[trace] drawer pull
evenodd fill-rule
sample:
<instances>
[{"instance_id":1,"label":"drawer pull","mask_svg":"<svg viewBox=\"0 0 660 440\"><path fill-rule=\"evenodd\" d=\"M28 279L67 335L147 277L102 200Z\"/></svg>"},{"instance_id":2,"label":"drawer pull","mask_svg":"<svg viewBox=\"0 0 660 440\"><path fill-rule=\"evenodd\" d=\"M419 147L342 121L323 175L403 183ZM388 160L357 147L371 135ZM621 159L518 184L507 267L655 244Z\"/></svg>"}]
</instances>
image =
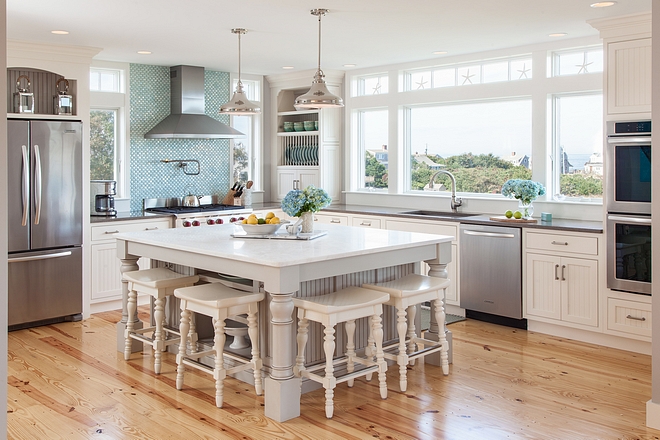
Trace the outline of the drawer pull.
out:
<instances>
[{"instance_id":1,"label":"drawer pull","mask_svg":"<svg viewBox=\"0 0 660 440\"><path fill-rule=\"evenodd\" d=\"M561 276L562 281L565 281L566 280L565 276L565 272L566 266L564 265L562 265Z\"/></svg>"},{"instance_id":2,"label":"drawer pull","mask_svg":"<svg viewBox=\"0 0 660 440\"><path fill-rule=\"evenodd\" d=\"M627 319L630 319L640 321L646 321L646 318L644 317L639 317L633 316L629 314L629 315L626 316Z\"/></svg>"},{"instance_id":3,"label":"drawer pull","mask_svg":"<svg viewBox=\"0 0 660 440\"><path fill-rule=\"evenodd\" d=\"M555 266L555 280L559 280L558 274L558 270L559 266L557 263Z\"/></svg>"},{"instance_id":4,"label":"drawer pull","mask_svg":"<svg viewBox=\"0 0 660 440\"><path fill-rule=\"evenodd\" d=\"M119 231L117 230L113 230L115 231L105 231L104 234L109 234L107 235L119 233Z\"/></svg>"},{"instance_id":5,"label":"drawer pull","mask_svg":"<svg viewBox=\"0 0 660 440\"><path fill-rule=\"evenodd\" d=\"M160 228L156 227L149 228L148 227L143 230L147 231L152 230L157 230Z\"/></svg>"},{"instance_id":6,"label":"drawer pull","mask_svg":"<svg viewBox=\"0 0 660 440\"><path fill-rule=\"evenodd\" d=\"M340 224L341 222L340 220L336 219L331 219L330 223Z\"/></svg>"},{"instance_id":7,"label":"drawer pull","mask_svg":"<svg viewBox=\"0 0 660 440\"><path fill-rule=\"evenodd\" d=\"M568 246L570 244L567 242L562 242L554 241L554 239L551 243L551 244L556 245Z\"/></svg>"},{"instance_id":8,"label":"drawer pull","mask_svg":"<svg viewBox=\"0 0 660 440\"><path fill-rule=\"evenodd\" d=\"M371 226L371 222L367 222L363 221L360 225L361 226Z\"/></svg>"}]
</instances>

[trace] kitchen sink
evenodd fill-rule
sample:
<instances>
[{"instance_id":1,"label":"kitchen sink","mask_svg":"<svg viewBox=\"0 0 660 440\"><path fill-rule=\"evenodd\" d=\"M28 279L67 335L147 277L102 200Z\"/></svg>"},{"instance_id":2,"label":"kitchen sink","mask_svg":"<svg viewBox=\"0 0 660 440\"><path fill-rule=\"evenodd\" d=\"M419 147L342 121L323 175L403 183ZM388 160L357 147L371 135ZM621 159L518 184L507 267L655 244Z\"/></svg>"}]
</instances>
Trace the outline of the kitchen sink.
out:
<instances>
[{"instance_id":1,"label":"kitchen sink","mask_svg":"<svg viewBox=\"0 0 660 440\"><path fill-rule=\"evenodd\" d=\"M417 210L413 210L411 211L405 211L398 213L404 215L410 215L430 217L445 218L463 218L476 216L480 214L473 214L448 211L450 212L439 211Z\"/></svg>"}]
</instances>

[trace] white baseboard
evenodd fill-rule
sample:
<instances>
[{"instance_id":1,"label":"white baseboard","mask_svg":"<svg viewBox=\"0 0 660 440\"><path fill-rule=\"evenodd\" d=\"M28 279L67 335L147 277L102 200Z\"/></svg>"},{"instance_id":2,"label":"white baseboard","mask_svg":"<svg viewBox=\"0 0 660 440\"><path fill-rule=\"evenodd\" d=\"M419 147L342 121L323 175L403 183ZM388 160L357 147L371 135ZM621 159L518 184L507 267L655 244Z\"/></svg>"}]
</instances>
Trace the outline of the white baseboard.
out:
<instances>
[{"instance_id":1,"label":"white baseboard","mask_svg":"<svg viewBox=\"0 0 660 440\"><path fill-rule=\"evenodd\" d=\"M655 429L660 430L660 403L656 403L651 400L648 400L646 406L646 426Z\"/></svg>"}]
</instances>

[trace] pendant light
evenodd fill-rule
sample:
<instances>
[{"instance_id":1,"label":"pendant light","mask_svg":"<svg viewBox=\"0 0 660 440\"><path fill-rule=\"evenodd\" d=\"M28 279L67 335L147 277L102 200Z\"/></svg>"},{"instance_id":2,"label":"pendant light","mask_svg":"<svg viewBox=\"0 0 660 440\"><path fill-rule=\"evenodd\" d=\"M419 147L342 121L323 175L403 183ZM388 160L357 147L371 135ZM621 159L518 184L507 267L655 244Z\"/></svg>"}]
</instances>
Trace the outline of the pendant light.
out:
<instances>
[{"instance_id":1,"label":"pendant light","mask_svg":"<svg viewBox=\"0 0 660 440\"><path fill-rule=\"evenodd\" d=\"M231 32L238 35L238 80L236 89L230 101L220 107L219 113L224 114L232 114L243 115L258 114L261 110L259 106L248 99L243 90L243 86L241 80L241 47L240 43L241 39L241 35L247 32L244 28L236 28L231 30Z\"/></svg>"},{"instance_id":2,"label":"pendant light","mask_svg":"<svg viewBox=\"0 0 660 440\"><path fill-rule=\"evenodd\" d=\"M314 109L332 107L344 107L342 98L331 93L327 87L324 78L324 74L321 68L321 17L327 13L328 9L312 9L311 14L317 16L319 25L318 50L318 67L313 79L311 88L308 92L300 96L295 101L293 106L297 109Z\"/></svg>"}]
</instances>

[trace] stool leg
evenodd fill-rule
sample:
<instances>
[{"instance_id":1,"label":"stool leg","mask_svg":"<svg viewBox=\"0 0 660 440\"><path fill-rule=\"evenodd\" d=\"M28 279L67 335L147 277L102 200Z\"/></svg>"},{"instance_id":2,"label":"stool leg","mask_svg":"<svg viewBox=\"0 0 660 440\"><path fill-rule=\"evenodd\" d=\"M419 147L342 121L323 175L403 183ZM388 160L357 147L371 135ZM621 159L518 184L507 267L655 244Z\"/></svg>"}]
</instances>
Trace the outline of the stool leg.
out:
<instances>
[{"instance_id":1,"label":"stool leg","mask_svg":"<svg viewBox=\"0 0 660 440\"><path fill-rule=\"evenodd\" d=\"M251 308L247 315L248 325L248 333L251 343L252 367L253 365L255 384L255 391L257 395L261 395L263 391L262 379L261 374L262 362L260 356L258 340L258 330L256 312ZM255 304L255 311L257 307Z\"/></svg>"},{"instance_id":2,"label":"stool leg","mask_svg":"<svg viewBox=\"0 0 660 440\"><path fill-rule=\"evenodd\" d=\"M216 407L221 408L223 404L223 382L226 375L226 372L224 368L224 360L223 358L224 346L226 338L224 330L225 328L225 323L224 319L214 319L214 339L215 361L215 366L213 375L215 380L216 390Z\"/></svg>"},{"instance_id":3,"label":"stool leg","mask_svg":"<svg viewBox=\"0 0 660 440\"><path fill-rule=\"evenodd\" d=\"M163 338L164 302L164 298L156 298L154 304L154 319L156 328L153 335L153 343L152 345L154 353L154 370L156 374L160 374L161 370L161 363L162 351L164 347Z\"/></svg>"},{"instance_id":4,"label":"stool leg","mask_svg":"<svg viewBox=\"0 0 660 440\"><path fill-rule=\"evenodd\" d=\"M369 323L368 327L369 327L368 335L367 344L365 348L365 359L373 361L376 353L374 339L373 330L370 318L369 319ZM372 373L368 373L365 377L366 381L371 381L372 377Z\"/></svg>"},{"instance_id":5,"label":"stool leg","mask_svg":"<svg viewBox=\"0 0 660 440\"><path fill-rule=\"evenodd\" d=\"M387 364L384 359L382 341L383 339L382 320L380 315L377 314L372 316L372 325L371 325L376 346L376 362L379 367L378 374L380 394L382 399L387 399L387 391L386 376Z\"/></svg>"},{"instance_id":6,"label":"stool leg","mask_svg":"<svg viewBox=\"0 0 660 440\"><path fill-rule=\"evenodd\" d=\"M129 290L128 294L127 303L127 314L128 318L126 323L125 336L124 358L127 362L130 358L132 345L130 334L134 332L134 319L136 311L136 300L137 292L134 290Z\"/></svg>"},{"instance_id":7,"label":"stool leg","mask_svg":"<svg viewBox=\"0 0 660 440\"><path fill-rule=\"evenodd\" d=\"M191 353L195 353L199 350L198 343L198 336L196 330L196 315L191 313L190 322L190 329L188 334L188 338L190 341L190 347Z\"/></svg>"},{"instance_id":8,"label":"stool leg","mask_svg":"<svg viewBox=\"0 0 660 440\"><path fill-rule=\"evenodd\" d=\"M407 318L406 309L402 308L401 309L397 308L397 329L399 340L397 360L397 363L399 367L400 383L400 391L405 392L407 388L407 372L408 356L406 350L406 332L409 328Z\"/></svg>"},{"instance_id":9,"label":"stool leg","mask_svg":"<svg viewBox=\"0 0 660 440\"><path fill-rule=\"evenodd\" d=\"M354 343L356 325L355 320L350 320L345 323L345 329L347 337L346 351L347 361L347 372L351 374L354 370L354 359L356 355L355 348L355 341ZM349 379L347 382L348 387L353 387L354 383L354 379Z\"/></svg>"},{"instance_id":10,"label":"stool leg","mask_svg":"<svg viewBox=\"0 0 660 440\"><path fill-rule=\"evenodd\" d=\"M325 376L323 381L323 385L325 389L325 395L326 399L325 410L327 418L332 418L334 406L333 401L334 393L334 389L336 385L336 380L334 377L334 371L333 358L335 350L335 340L334 335L335 331L334 327L330 326L325 328L324 349L326 360Z\"/></svg>"},{"instance_id":11,"label":"stool leg","mask_svg":"<svg viewBox=\"0 0 660 440\"><path fill-rule=\"evenodd\" d=\"M444 375L449 375L448 352L448 343L446 337L446 329L445 322L446 316L444 308L444 299L440 298L433 301L433 305L435 310L435 315L438 326L438 331L439 341L442 345L440 353L442 370ZM444 297L444 291L442 296Z\"/></svg>"},{"instance_id":12,"label":"stool leg","mask_svg":"<svg viewBox=\"0 0 660 440\"><path fill-rule=\"evenodd\" d=\"M415 324L416 308L415 304L414 306L410 306L406 309L407 315L408 330L407 337L409 341L408 346L408 353L414 353L417 349L417 344L415 343L415 339L417 336ZM415 360L413 359L410 363L410 365L415 365Z\"/></svg>"},{"instance_id":13,"label":"stool leg","mask_svg":"<svg viewBox=\"0 0 660 440\"><path fill-rule=\"evenodd\" d=\"M177 365L176 388L177 390L181 390L183 386L185 367L183 361L186 355L186 348L187 342L186 338L182 337L180 339L179 352L177 356ZM188 334L190 323L190 318L191 312L185 308L186 304L183 300L181 303L182 311L181 309L180 328L179 326L180 335L184 335Z\"/></svg>"},{"instance_id":14,"label":"stool leg","mask_svg":"<svg viewBox=\"0 0 660 440\"><path fill-rule=\"evenodd\" d=\"M300 373L305 369L305 349L308 339L308 329L309 323L307 319L303 316L299 321L298 325L297 340L297 348L298 350L296 358L296 364L294 368L294 372L296 376L300 377Z\"/></svg>"}]
</instances>

